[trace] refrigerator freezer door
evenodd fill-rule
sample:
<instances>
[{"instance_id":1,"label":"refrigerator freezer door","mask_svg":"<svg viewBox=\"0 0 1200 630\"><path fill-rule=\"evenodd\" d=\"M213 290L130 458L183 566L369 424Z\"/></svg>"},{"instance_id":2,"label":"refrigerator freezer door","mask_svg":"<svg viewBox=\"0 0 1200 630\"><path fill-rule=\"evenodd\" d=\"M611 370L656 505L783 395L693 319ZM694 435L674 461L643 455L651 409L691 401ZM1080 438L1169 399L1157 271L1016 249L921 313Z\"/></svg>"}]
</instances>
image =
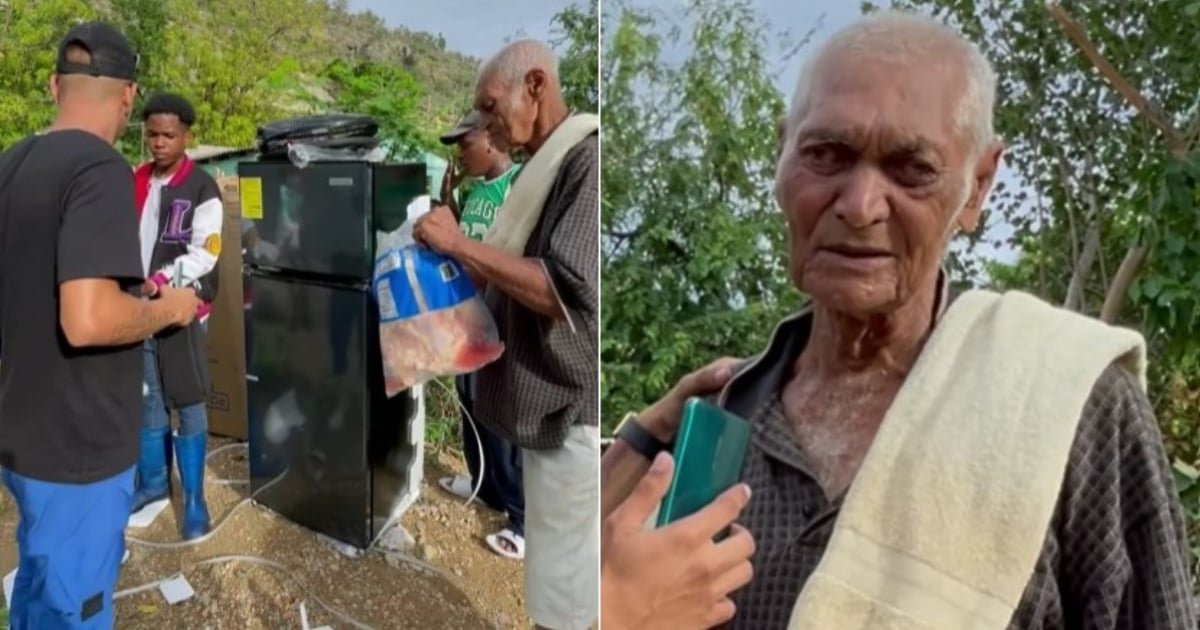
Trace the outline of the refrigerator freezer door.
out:
<instances>
[{"instance_id":1,"label":"refrigerator freezer door","mask_svg":"<svg viewBox=\"0 0 1200 630\"><path fill-rule=\"evenodd\" d=\"M254 208L243 231L253 228L253 237L247 239L243 261L256 266L289 272L363 280L369 279L373 263L373 242L375 230L372 207L373 187L371 164L361 162L314 163L301 170L287 161L243 163L238 166L244 208ZM244 199L249 194L256 199Z\"/></svg>"}]
</instances>

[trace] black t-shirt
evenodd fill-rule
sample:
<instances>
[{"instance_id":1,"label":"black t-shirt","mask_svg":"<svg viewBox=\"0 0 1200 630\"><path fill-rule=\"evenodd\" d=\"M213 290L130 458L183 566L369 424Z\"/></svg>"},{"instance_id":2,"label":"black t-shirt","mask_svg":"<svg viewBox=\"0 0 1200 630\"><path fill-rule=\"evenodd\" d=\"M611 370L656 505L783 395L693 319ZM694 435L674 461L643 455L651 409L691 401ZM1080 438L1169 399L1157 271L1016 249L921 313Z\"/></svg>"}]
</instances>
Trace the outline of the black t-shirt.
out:
<instances>
[{"instance_id":1,"label":"black t-shirt","mask_svg":"<svg viewBox=\"0 0 1200 630\"><path fill-rule=\"evenodd\" d=\"M71 129L26 139L0 156L0 260L0 336L3 340L3 356L0 362L0 467L39 480L62 483L92 483L115 475L135 465L139 448L142 367L140 344L109 348L74 348L67 343L59 322L59 284L83 278L113 278L126 287L141 281L142 272L132 170L115 149L95 135Z\"/></svg>"}]
</instances>

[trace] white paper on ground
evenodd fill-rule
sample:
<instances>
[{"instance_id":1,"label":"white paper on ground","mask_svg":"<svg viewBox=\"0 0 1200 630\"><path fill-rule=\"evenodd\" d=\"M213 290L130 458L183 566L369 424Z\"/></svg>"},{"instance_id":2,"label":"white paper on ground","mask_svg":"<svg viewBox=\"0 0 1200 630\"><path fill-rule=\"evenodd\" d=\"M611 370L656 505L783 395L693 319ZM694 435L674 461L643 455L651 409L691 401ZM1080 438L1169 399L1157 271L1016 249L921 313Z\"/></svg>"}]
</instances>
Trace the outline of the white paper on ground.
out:
<instances>
[{"instance_id":1,"label":"white paper on ground","mask_svg":"<svg viewBox=\"0 0 1200 630\"><path fill-rule=\"evenodd\" d=\"M3 592L6 608L11 609L12 607L12 603L11 599L17 570L13 569L12 571L3 577L2 585L3 587Z\"/></svg>"},{"instance_id":2,"label":"white paper on ground","mask_svg":"<svg viewBox=\"0 0 1200 630\"><path fill-rule=\"evenodd\" d=\"M131 515L126 527L137 528L145 528L152 524L157 517L169 505L169 499L164 499L148 504L136 513Z\"/></svg>"},{"instance_id":3,"label":"white paper on ground","mask_svg":"<svg viewBox=\"0 0 1200 630\"><path fill-rule=\"evenodd\" d=\"M159 589L169 604L172 605L185 601L195 595L195 591L184 576L181 574L159 584Z\"/></svg>"},{"instance_id":4,"label":"white paper on ground","mask_svg":"<svg viewBox=\"0 0 1200 630\"><path fill-rule=\"evenodd\" d=\"M123 555L121 562L121 565L124 565L128 560L130 556L130 552L128 548L126 548Z\"/></svg>"}]
</instances>

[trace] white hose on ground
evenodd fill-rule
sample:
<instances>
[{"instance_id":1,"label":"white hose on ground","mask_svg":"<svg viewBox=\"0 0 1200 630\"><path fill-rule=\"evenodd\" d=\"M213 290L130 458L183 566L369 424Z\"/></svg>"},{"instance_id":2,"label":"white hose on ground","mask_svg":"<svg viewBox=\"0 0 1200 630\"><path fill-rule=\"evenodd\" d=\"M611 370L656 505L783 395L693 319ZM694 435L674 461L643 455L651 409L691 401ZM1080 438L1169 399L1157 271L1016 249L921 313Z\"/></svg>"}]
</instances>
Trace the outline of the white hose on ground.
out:
<instances>
[{"instance_id":1,"label":"white hose on ground","mask_svg":"<svg viewBox=\"0 0 1200 630\"><path fill-rule=\"evenodd\" d=\"M171 576L119 591L114 593L113 600L120 599L151 590L192 569L212 565L241 562L269 568L283 573L317 604L332 615L355 628L366 630L374 629L320 599L287 566L260 556L242 554L218 556L190 564L182 571ZM149 541L126 535L126 540L131 543L154 550L175 550L199 545L213 538L239 509L253 502L256 496L282 479L288 473L286 468L283 473L231 508L213 525L208 533L196 539L171 542ZM456 392L450 391L458 406L466 417L475 435L480 458L480 472L472 494L465 504L470 504L476 497L481 487L485 456L474 419L459 399ZM414 556L389 549L389 556L439 576L453 583L453 578L445 571ZM399 518L401 514L393 514L387 519L365 551L369 552L373 550L382 536ZM235 443L218 447L206 455L206 461L219 453L236 448L247 448L246 443ZM249 480L239 480L216 478L211 481L219 485L248 484ZM450 390L446 385L439 382L440 387Z\"/></svg>"}]
</instances>

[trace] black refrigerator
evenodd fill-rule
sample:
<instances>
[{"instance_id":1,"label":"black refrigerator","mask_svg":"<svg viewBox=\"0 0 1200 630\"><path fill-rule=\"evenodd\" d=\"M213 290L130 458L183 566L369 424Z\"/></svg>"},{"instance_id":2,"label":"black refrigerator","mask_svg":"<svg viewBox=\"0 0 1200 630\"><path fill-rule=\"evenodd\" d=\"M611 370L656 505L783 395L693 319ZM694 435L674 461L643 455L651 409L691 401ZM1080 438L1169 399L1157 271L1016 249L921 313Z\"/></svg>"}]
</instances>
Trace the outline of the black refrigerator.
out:
<instances>
[{"instance_id":1,"label":"black refrigerator","mask_svg":"<svg viewBox=\"0 0 1200 630\"><path fill-rule=\"evenodd\" d=\"M393 231L403 223L409 203L427 193L425 165L379 165L363 162L317 162L300 169L288 161L241 163L239 167L242 200L249 457L252 497L260 504L304 526L359 549L369 546L385 521L420 481L424 424L423 406L410 390L388 399L384 394L377 311L370 289L377 233Z\"/></svg>"}]
</instances>

